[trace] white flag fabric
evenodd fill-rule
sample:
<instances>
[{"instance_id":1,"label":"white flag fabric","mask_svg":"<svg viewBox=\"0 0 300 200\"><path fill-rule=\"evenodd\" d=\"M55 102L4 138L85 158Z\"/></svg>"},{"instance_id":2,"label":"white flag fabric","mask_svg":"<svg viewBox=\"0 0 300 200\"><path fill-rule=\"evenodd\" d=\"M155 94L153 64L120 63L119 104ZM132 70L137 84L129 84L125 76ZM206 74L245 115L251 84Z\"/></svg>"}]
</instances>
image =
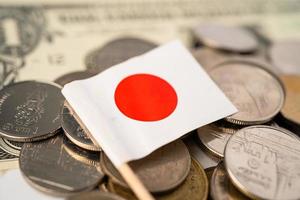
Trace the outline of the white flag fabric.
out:
<instances>
[{"instance_id":1,"label":"white flag fabric","mask_svg":"<svg viewBox=\"0 0 300 200\"><path fill-rule=\"evenodd\" d=\"M111 160L117 167L126 162L144 157L160 147L182 136L192 130L232 114L238 111L220 90L197 62L179 41L174 41L153 50L143 55L130 59L88 79L71 82L63 88L62 93L90 132Z\"/></svg>"}]
</instances>

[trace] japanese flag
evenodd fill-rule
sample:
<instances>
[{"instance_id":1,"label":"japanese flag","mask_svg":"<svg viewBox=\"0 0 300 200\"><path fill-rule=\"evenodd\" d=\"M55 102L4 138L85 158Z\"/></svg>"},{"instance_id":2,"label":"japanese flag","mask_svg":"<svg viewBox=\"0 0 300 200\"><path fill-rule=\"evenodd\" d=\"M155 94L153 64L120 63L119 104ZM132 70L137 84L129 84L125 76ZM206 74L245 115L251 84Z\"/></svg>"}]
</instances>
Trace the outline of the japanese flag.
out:
<instances>
[{"instance_id":1,"label":"japanese flag","mask_svg":"<svg viewBox=\"0 0 300 200\"><path fill-rule=\"evenodd\" d=\"M79 81L75 81L68 84L63 88L62 92L66 99L90 132L108 156L117 167L126 162L144 157L160 147L182 136L192 130L232 114L238 111L220 90L201 67L179 41L175 41L155 49L143 55L131 59L115 66L91 78Z\"/></svg>"}]
</instances>

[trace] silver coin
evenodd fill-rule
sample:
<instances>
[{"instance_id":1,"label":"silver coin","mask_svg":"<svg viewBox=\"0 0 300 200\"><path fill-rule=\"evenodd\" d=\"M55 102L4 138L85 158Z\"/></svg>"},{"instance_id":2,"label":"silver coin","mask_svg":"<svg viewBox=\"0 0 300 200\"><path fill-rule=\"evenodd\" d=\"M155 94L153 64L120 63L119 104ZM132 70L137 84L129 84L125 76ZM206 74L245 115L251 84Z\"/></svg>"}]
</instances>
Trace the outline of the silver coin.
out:
<instances>
[{"instance_id":1,"label":"silver coin","mask_svg":"<svg viewBox=\"0 0 300 200\"><path fill-rule=\"evenodd\" d=\"M186 178L188 176L191 164L191 158L188 150L182 141L179 140L166 145L155 151L146 157L142 159L131 162L129 164L133 170L145 185L145 186L150 192L157 193L169 191L175 188L181 184ZM103 155L105 156L101 156L101 165L105 173L111 178L113 182L122 186L128 188L128 186L122 177L110 161L107 156Z\"/></svg>"},{"instance_id":2,"label":"silver coin","mask_svg":"<svg viewBox=\"0 0 300 200\"><path fill-rule=\"evenodd\" d=\"M280 128L258 125L260 126L253 126L242 129L234 134L228 141L225 151L225 162L226 170L232 182L238 189L249 197L263 199L276 199L280 200L289 199L300 199L300 139L292 133Z\"/></svg>"},{"instance_id":3,"label":"silver coin","mask_svg":"<svg viewBox=\"0 0 300 200\"><path fill-rule=\"evenodd\" d=\"M227 121L223 119L221 120L216 121L213 123L211 123L218 127L221 131L229 134L233 134L242 128L246 127L245 126L237 124L234 124Z\"/></svg>"},{"instance_id":4,"label":"silver coin","mask_svg":"<svg viewBox=\"0 0 300 200\"><path fill-rule=\"evenodd\" d=\"M224 158L224 150L227 143L232 134L225 132L220 128L214 124L210 124L202 127L197 130L197 133L198 137L204 146L208 149L214 154L222 158L223 156Z\"/></svg>"},{"instance_id":5,"label":"silver coin","mask_svg":"<svg viewBox=\"0 0 300 200\"><path fill-rule=\"evenodd\" d=\"M271 61L282 73L289 74L300 74L300 58L299 54L300 50L300 40L286 40L284 41L276 42L271 45L269 52L269 56L271 60Z\"/></svg>"},{"instance_id":6,"label":"silver coin","mask_svg":"<svg viewBox=\"0 0 300 200\"><path fill-rule=\"evenodd\" d=\"M93 151L100 151L100 147L99 146L94 144L93 142L89 137L87 133L83 130L74 117L71 111L65 106L63 108L62 115L61 120L62 118L62 127L64 131L66 136L75 144L82 148Z\"/></svg>"},{"instance_id":7,"label":"silver coin","mask_svg":"<svg viewBox=\"0 0 300 200\"><path fill-rule=\"evenodd\" d=\"M237 59L224 62L213 68L209 73L212 78L237 108L238 112L230 116L225 118L227 121L238 124L243 125L261 124L270 121L283 107L285 96L285 92L281 82L276 75L262 67L260 63Z\"/></svg>"},{"instance_id":8,"label":"silver coin","mask_svg":"<svg viewBox=\"0 0 300 200\"><path fill-rule=\"evenodd\" d=\"M65 196L74 194L80 192L92 190L102 180L104 176L97 168L94 164L85 162L77 159L65 149L67 149L66 145L69 141L61 134L59 134L51 139L30 143L25 143L21 151L19 161L21 171L27 181L35 188L41 191L52 195ZM82 153L78 152L82 157L84 153L88 160L93 160L97 159L99 163L99 154L88 153L86 152ZM81 151L78 148L77 151Z\"/></svg>"},{"instance_id":9,"label":"silver coin","mask_svg":"<svg viewBox=\"0 0 300 200\"><path fill-rule=\"evenodd\" d=\"M158 46L154 43L143 39L128 37L120 38L109 42L103 46L99 48L95 49L88 53L85 59L85 63L89 71L97 72L101 72L114 65L118 64L131 58L142 54L146 52L151 50Z\"/></svg>"},{"instance_id":10,"label":"silver coin","mask_svg":"<svg viewBox=\"0 0 300 200\"><path fill-rule=\"evenodd\" d=\"M63 142L63 146L65 151L73 158L83 163L89 164L89 165L91 164L97 168L99 172L103 173L102 172L100 165L100 154L97 152L90 151L82 148L76 145L66 138L65 138Z\"/></svg>"},{"instance_id":11,"label":"silver coin","mask_svg":"<svg viewBox=\"0 0 300 200\"><path fill-rule=\"evenodd\" d=\"M264 68L269 71L277 75L280 75L281 73L279 69L268 61L266 57L266 56L259 54L245 54L243 55L239 54L235 54L229 59L241 60L249 62L258 63L256 64L260 66L258 67Z\"/></svg>"},{"instance_id":12,"label":"silver coin","mask_svg":"<svg viewBox=\"0 0 300 200\"><path fill-rule=\"evenodd\" d=\"M197 39L204 44L210 47L234 52L245 53L252 52L258 49L259 45L256 37L248 31L240 27L235 27L227 26L212 24L206 24L199 26L194 29L194 34Z\"/></svg>"},{"instance_id":13,"label":"silver coin","mask_svg":"<svg viewBox=\"0 0 300 200\"><path fill-rule=\"evenodd\" d=\"M0 163L4 161L11 160L18 160L18 157L8 153L1 148L0 149Z\"/></svg>"},{"instance_id":14,"label":"silver coin","mask_svg":"<svg viewBox=\"0 0 300 200\"><path fill-rule=\"evenodd\" d=\"M72 72L64 75L56 79L54 82L62 86L64 86L66 84L76 80L80 80L89 78L97 74L95 72L85 71L75 71L77 72Z\"/></svg>"},{"instance_id":15,"label":"silver coin","mask_svg":"<svg viewBox=\"0 0 300 200\"><path fill-rule=\"evenodd\" d=\"M192 50L191 52L194 57L203 68L208 71L217 64L226 60L233 56L232 55L232 54L227 53L216 50L211 48L205 47L200 47L202 48Z\"/></svg>"},{"instance_id":16,"label":"silver coin","mask_svg":"<svg viewBox=\"0 0 300 200\"><path fill-rule=\"evenodd\" d=\"M0 138L0 148L6 152L10 154L15 156L19 156L20 152L20 149L15 148L8 142L4 138Z\"/></svg>"},{"instance_id":17,"label":"silver coin","mask_svg":"<svg viewBox=\"0 0 300 200\"><path fill-rule=\"evenodd\" d=\"M22 142L29 141L34 141L46 138L56 134L61 127L60 118L64 101L64 97L62 96L60 86L50 83L45 83L34 81L26 81L24 82L20 82L6 87L0 91L0 135L12 141L18 141Z\"/></svg>"},{"instance_id":18,"label":"silver coin","mask_svg":"<svg viewBox=\"0 0 300 200\"><path fill-rule=\"evenodd\" d=\"M22 142L17 142L8 140L4 138L4 140L3 138L4 142L13 148L18 150L22 150L21 149L24 143Z\"/></svg>"},{"instance_id":19,"label":"silver coin","mask_svg":"<svg viewBox=\"0 0 300 200\"><path fill-rule=\"evenodd\" d=\"M189 150L190 153L192 158L196 159L203 167L205 169L209 168L210 167L215 167L218 163L220 160L220 158L207 151L203 144L202 143L198 144L199 142L196 143L197 139L198 138L190 137L195 135L191 135L184 141Z\"/></svg>"}]
</instances>

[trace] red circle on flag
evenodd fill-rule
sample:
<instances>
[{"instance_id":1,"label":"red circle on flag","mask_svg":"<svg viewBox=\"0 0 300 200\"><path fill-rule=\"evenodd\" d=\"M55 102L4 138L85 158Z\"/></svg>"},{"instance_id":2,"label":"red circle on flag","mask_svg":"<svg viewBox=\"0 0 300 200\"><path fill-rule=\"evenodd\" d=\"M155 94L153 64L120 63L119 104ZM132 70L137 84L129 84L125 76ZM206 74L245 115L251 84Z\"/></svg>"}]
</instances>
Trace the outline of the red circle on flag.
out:
<instances>
[{"instance_id":1,"label":"red circle on flag","mask_svg":"<svg viewBox=\"0 0 300 200\"><path fill-rule=\"evenodd\" d=\"M156 121L161 120L169 116L175 109L177 105L178 100L177 95L173 87L166 81L160 77L149 74L135 74L127 77L122 80L118 85L116 89L114 94L115 102L120 111L126 116L132 119L142 121Z\"/></svg>"}]
</instances>

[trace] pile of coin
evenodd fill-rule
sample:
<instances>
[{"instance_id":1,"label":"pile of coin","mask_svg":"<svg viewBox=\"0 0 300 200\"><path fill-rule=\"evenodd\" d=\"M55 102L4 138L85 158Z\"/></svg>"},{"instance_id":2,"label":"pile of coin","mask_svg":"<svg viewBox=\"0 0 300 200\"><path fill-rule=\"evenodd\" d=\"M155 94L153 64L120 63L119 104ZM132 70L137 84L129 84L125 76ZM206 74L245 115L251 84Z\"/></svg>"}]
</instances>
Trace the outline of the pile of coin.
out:
<instances>
[{"instance_id":1,"label":"pile of coin","mask_svg":"<svg viewBox=\"0 0 300 200\"><path fill-rule=\"evenodd\" d=\"M19 167L26 182L35 189L48 195L72 199L89 199L93 198L116 199L127 199L136 198L122 177L98 145L93 142L89 135L76 119L76 115L66 102L60 92L61 86L56 84L33 81L27 81L9 85L0 91L1 107L1 117L5 120L1 121L1 133L0 144L7 156L6 160L19 157ZM131 167L140 178L150 192L160 199L198 199L197 194L201 194L200 199L206 199L208 194L208 181L204 170L200 163L191 158L188 148L180 139L161 148L144 158L130 163ZM59 78L57 82L63 85L73 80L87 77L88 72L83 72L81 77L79 72Z\"/></svg>"},{"instance_id":2,"label":"pile of coin","mask_svg":"<svg viewBox=\"0 0 300 200\"><path fill-rule=\"evenodd\" d=\"M238 112L219 121L207 125L189 133L187 137L175 141L160 148L146 157L129 163L133 170L156 199L166 200L243 199L300 199L300 78L300 61L297 54L300 48L300 41L286 41L274 42L265 37L256 28L226 26L214 24L199 25L193 30L194 42L191 52L215 82L233 103L238 108ZM113 40L99 48L88 53L85 60L86 70L69 73L59 77L52 83L28 81L9 84L0 91L0 170L5 162L6 169L18 163L25 180L34 188L48 195L61 197L72 200L87 199L129 200L137 198L108 158L80 122L61 94L61 87L72 81L88 78L134 56L140 55L156 47L155 43L140 38L125 37ZM192 147L191 142L197 142L197 147ZM205 163L211 158L210 164ZM201 159L205 155L207 159Z\"/></svg>"},{"instance_id":3,"label":"pile of coin","mask_svg":"<svg viewBox=\"0 0 300 200\"><path fill-rule=\"evenodd\" d=\"M300 140L299 135L300 115L300 101L299 97L300 79L300 60L296 55L300 48L300 43L296 41L286 41L270 43L259 42L263 36L257 37L257 30L250 30L240 27L231 27L210 24L194 28L194 34L200 48L191 51L197 60L207 71L211 77L238 109L238 112L221 120L197 129L197 138L204 153L216 160L217 166L208 170L211 175L210 182L210 197L215 200L225 199L300 199L300 192L295 188L300 188Z\"/></svg>"}]
</instances>

